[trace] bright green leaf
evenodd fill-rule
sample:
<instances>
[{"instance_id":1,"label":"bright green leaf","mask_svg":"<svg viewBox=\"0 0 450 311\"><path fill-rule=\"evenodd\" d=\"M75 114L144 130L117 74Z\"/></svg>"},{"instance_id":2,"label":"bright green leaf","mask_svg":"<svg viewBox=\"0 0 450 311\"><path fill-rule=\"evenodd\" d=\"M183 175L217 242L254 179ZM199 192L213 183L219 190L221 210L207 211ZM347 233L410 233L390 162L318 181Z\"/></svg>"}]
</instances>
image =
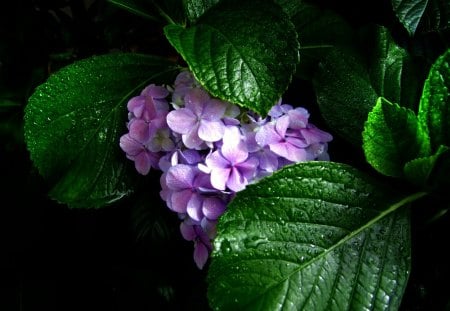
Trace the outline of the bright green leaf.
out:
<instances>
[{"instance_id":1,"label":"bright green leaf","mask_svg":"<svg viewBox=\"0 0 450 311\"><path fill-rule=\"evenodd\" d=\"M367 162L371 164L377 171L385 175L395 177L403 177L403 166L409 161L416 158L429 155L430 150L429 139L426 130L421 127L413 111L390 102L381 97L377 101L375 106L368 116L363 135L363 148Z\"/></svg>"},{"instance_id":2,"label":"bright green leaf","mask_svg":"<svg viewBox=\"0 0 450 311\"><path fill-rule=\"evenodd\" d=\"M435 154L425 157L418 158L410 161L405 164L404 169L405 178L414 184L421 186L424 186L429 180L430 175L435 168L436 163L442 154L448 153L450 149L445 146L440 146Z\"/></svg>"},{"instance_id":3,"label":"bright green leaf","mask_svg":"<svg viewBox=\"0 0 450 311\"><path fill-rule=\"evenodd\" d=\"M208 298L213 309L222 310L396 310L400 304L407 281L410 268L410 227L408 210L399 208L423 195L418 194L402 199L351 166L330 162L308 162L287 167L240 192L231 203L226 213L220 218L208 275Z\"/></svg>"},{"instance_id":4,"label":"bright green leaf","mask_svg":"<svg viewBox=\"0 0 450 311\"><path fill-rule=\"evenodd\" d=\"M430 0L391 0L392 5L395 12L400 21L404 26L407 30L411 36L413 36L421 19L429 1Z\"/></svg>"},{"instance_id":5,"label":"bright green leaf","mask_svg":"<svg viewBox=\"0 0 450 311\"><path fill-rule=\"evenodd\" d=\"M450 49L439 57L433 65L430 71L427 79L424 84L422 97L420 101L418 117L422 124L428 127L429 130L433 151L441 145L446 145L450 146Z\"/></svg>"},{"instance_id":6,"label":"bright green leaf","mask_svg":"<svg viewBox=\"0 0 450 311\"><path fill-rule=\"evenodd\" d=\"M194 22L209 9L220 1L221 0L185 0L187 1L182 1L184 2L185 10L190 21Z\"/></svg>"},{"instance_id":7,"label":"bright green leaf","mask_svg":"<svg viewBox=\"0 0 450 311\"><path fill-rule=\"evenodd\" d=\"M118 53L94 57L77 62L62 69L50 77L47 82L39 86L29 100L25 113L25 137L31 158L41 174L54 185L50 195L55 199L72 207L100 207L117 200L129 193L132 189L131 176L136 176L136 172L126 170L131 166L119 146L119 138L126 132L127 110L126 105L128 100L148 84L160 81L163 74L169 71L171 63L164 59L142 55Z\"/></svg>"},{"instance_id":8,"label":"bright green leaf","mask_svg":"<svg viewBox=\"0 0 450 311\"><path fill-rule=\"evenodd\" d=\"M187 63L197 79L211 94L222 99L235 103L265 115L274 104L278 101L289 85L299 59L299 45L294 27L285 13L278 5L269 1L232 0L221 2L210 9L200 17L195 25L187 29L174 25L165 26L165 34L170 42L182 56Z\"/></svg>"}]
</instances>

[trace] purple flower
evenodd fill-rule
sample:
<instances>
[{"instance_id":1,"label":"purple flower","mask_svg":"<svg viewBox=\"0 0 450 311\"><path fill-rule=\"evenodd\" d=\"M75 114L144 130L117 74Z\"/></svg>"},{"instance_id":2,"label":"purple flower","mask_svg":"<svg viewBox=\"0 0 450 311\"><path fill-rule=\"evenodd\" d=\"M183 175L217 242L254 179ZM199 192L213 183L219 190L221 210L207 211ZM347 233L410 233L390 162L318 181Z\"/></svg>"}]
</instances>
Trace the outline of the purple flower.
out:
<instances>
[{"instance_id":1,"label":"purple flower","mask_svg":"<svg viewBox=\"0 0 450 311\"><path fill-rule=\"evenodd\" d=\"M225 190L227 186L231 190L237 192L244 189L248 183L252 180L255 175L258 164L258 160L255 158L249 158L247 149L243 140L241 139L239 130L236 126L231 129L226 131L221 149L213 152L207 156L205 162L211 174L211 183L217 190Z\"/></svg>"},{"instance_id":2,"label":"purple flower","mask_svg":"<svg viewBox=\"0 0 450 311\"><path fill-rule=\"evenodd\" d=\"M194 241L194 251L193 255L194 261L199 269L202 269L206 263L212 248L211 242L209 237L202 227L191 220L187 218L180 224L180 231L184 239L190 241Z\"/></svg>"},{"instance_id":3,"label":"purple flower","mask_svg":"<svg viewBox=\"0 0 450 311\"><path fill-rule=\"evenodd\" d=\"M285 115L276 120L274 125L273 122L265 124L256 134L255 138L258 144L263 147L268 145L271 151L280 156L285 158L290 161L295 162L305 161L308 158L305 149L308 145L298 131L288 131L288 127L290 122L289 117Z\"/></svg>"},{"instance_id":4,"label":"purple flower","mask_svg":"<svg viewBox=\"0 0 450 311\"><path fill-rule=\"evenodd\" d=\"M257 174L263 176L267 175L267 173L271 173L277 170L279 166L279 156L270 150L270 149L267 145L263 147L258 144L255 138L256 134L254 131L245 133L245 141L249 154L253 157L257 158L259 163L258 170Z\"/></svg>"},{"instance_id":5,"label":"purple flower","mask_svg":"<svg viewBox=\"0 0 450 311\"><path fill-rule=\"evenodd\" d=\"M143 175L147 175L151 168L152 167L157 169L160 155L149 150L146 145L140 142L133 138L128 134L126 134L120 137L120 146L126 154L127 158L135 162L135 167L138 172Z\"/></svg>"},{"instance_id":6,"label":"purple flower","mask_svg":"<svg viewBox=\"0 0 450 311\"><path fill-rule=\"evenodd\" d=\"M167 113L169 109L168 103L165 97L169 96L169 91L164 87L151 84L144 89L139 96L136 96L130 99L127 105L128 110L137 118L142 119L146 121L150 121L159 118L164 118Z\"/></svg>"},{"instance_id":7,"label":"purple flower","mask_svg":"<svg viewBox=\"0 0 450 311\"><path fill-rule=\"evenodd\" d=\"M187 148L200 149L203 142L215 142L220 140L224 134L225 126L221 119L224 115L227 105L222 101L215 99L211 99L209 95L203 90L196 88L191 90L186 96L185 101L185 108L181 108L170 112L167 116L167 122L169 126L173 131L182 135L182 139Z\"/></svg>"},{"instance_id":8,"label":"purple flower","mask_svg":"<svg viewBox=\"0 0 450 311\"><path fill-rule=\"evenodd\" d=\"M172 96L172 101L175 105L180 106L184 106L184 99L186 95L191 89L196 88L201 88L200 84L196 81L193 75L190 71L181 71L177 76L174 83L174 88Z\"/></svg>"},{"instance_id":9,"label":"purple flower","mask_svg":"<svg viewBox=\"0 0 450 311\"><path fill-rule=\"evenodd\" d=\"M171 209L179 213L187 213L193 220L200 221L205 216L211 219L215 219L222 214L225 209L225 205L224 201L211 195L214 191L210 183L208 175L200 171L197 167L184 164L179 164L170 168L167 172L165 178L165 187L171 191L171 194L164 193L165 198L169 203Z\"/></svg>"}]
</instances>

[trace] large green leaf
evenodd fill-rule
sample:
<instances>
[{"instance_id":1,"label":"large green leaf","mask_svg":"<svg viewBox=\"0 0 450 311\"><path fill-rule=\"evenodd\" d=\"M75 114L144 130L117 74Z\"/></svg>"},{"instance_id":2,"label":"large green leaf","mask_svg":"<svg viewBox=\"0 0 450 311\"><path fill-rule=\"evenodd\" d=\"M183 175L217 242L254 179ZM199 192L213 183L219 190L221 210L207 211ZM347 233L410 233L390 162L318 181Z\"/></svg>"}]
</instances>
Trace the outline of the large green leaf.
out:
<instances>
[{"instance_id":1,"label":"large green leaf","mask_svg":"<svg viewBox=\"0 0 450 311\"><path fill-rule=\"evenodd\" d=\"M439 57L433 65L426 80L424 85L422 97L420 101L418 118L428 128L430 135L433 150L435 150L441 145L445 145L450 146L450 49Z\"/></svg>"},{"instance_id":2,"label":"large green leaf","mask_svg":"<svg viewBox=\"0 0 450 311\"><path fill-rule=\"evenodd\" d=\"M422 127L413 111L390 102L385 99L380 97L372 111L369 114L363 134L363 148L366 159L377 171L385 175L395 177L403 177L403 168L406 162L419 157L428 156L430 152L430 144L428 135L426 129Z\"/></svg>"},{"instance_id":3,"label":"large green leaf","mask_svg":"<svg viewBox=\"0 0 450 311\"><path fill-rule=\"evenodd\" d=\"M299 46L295 29L286 13L276 4L270 1L232 0L221 2L210 9L200 17L195 25L189 28L184 28L174 25L165 26L165 34L170 42L182 56L189 66L195 76L206 89L215 96L251 109L263 115L277 102L289 85L299 59Z\"/></svg>"},{"instance_id":4,"label":"large green leaf","mask_svg":"<svg viewBox=\"0 0 450 311\"><path fill-rule=\"evenodd\" d=\"M214 310L397 310L407 282L410 266L410 227L408 210L399 208L424 194L418 194L401 199L353 168L343 164L328 162L307 162L285 168L238 193L226 212L220 219L208 276L208 298Z\"/></svg>"},{"instance_id":5,"label":"large green leaf","mask_svg":"<svg viewBox=\"0 0 450 311\"><path fill-rule=\"evenodd\" d=\"M332 129L345 139L358 147L362 141L361 135L368 114L376 103L377 98L381 96L398 103L402 106L411 107L417 102L420 96L420 88L418 84L421 77L416 67L420 66L407 55L405 51L399 48L395 43L386 28L378 27L361 31L362 40L360 41L359 48L347 49L336 47L328 54L320 64L319 68L313 80L319 106L324 118Z\"/></svg>"},{"instance_id":6,"label":"large green leaf","mask_svg":"<svg viewBox=\"0 0 450 311\"><path fill-rule=\"evenodd\" d=\"M127 180L136 173L126 170L130 163L119 147L119 138L126 130L127 113L126 104L129 99L148 84L161 82L161 75L169 71L171 63L164 59L142 55L118 53L94 57L77 62L64 68L50 77L47 82L39 86L29 100L25 113L25 138L32 159L39 172L54 185L50 195L55 199L74 207L100 207L119 199L132 191L132 183Z\"/></svg>"}]
</instances>

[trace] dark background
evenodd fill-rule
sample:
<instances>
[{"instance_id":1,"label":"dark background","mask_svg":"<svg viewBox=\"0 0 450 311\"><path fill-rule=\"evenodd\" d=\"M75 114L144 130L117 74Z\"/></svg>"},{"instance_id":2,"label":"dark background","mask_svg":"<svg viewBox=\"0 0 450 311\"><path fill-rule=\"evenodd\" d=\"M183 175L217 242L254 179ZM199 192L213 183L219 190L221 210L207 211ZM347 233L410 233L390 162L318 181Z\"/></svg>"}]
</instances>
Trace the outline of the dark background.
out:
<instances>
[{"instance_id":1,"label":"dark background","mask_svg":"<svg viewBox=\"0 0 450 311\"><path fill-rule=\"evenodd\" d=\"M140 186L152 190L139 197L132 197L110 207L99 210L72 210L49 199L47 186L32 165L23 140L23 109L34 88L61 67L83 58L118 50L177 57L163 36L160 23L138 17L100 0L80 1L65 1L23 0L0 4L0 99L9 103L8 107L0 107L0 311L59 310L207 310L205 271L198 270L192 259L192 244L182 239L178 230L179 222L176 216L165 207L158 195L159 184L149 185L155 177L144 178ZM430 218L431 212L413 209L413 252L412 272L401 310L450 310L449 257L442 252L447 246L449 216L445 215L431 225L424 220ZM392 15L384 15L387 0L372 5L357 1L318 1L322 4L343 15L355 26L374 21L388 23L392 21ZM314 93L309 82L300 80L286 94L287 98L302 98L300 103L309 109L315 124L323 129L327 129L314 103ZM337 137L330 145L330 153L334 160L365 166L360 153ZM440 201L428 203L438 207Z\"/></svg>"}]
</instances>

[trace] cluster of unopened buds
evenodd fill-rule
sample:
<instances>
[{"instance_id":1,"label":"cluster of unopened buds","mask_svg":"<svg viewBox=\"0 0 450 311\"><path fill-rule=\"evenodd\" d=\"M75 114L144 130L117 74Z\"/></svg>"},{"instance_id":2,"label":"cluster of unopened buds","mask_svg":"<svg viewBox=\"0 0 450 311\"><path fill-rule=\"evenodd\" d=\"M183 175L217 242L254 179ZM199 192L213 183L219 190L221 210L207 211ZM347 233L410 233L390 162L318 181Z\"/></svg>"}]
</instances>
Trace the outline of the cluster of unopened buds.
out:
<instances>
[{"instance_id":1,"label":"cluster of unopened buds","mask_svg":"<svg viewBox=\"0 0 450 311\"><path fill-rule=\"evenodd\" d=\"M195 79L190 71L183 71L178 74L173 86L149 85L137 96L130 99L127 105L129 116L127 127L129 132L120 138L120 146L130 160L134 161L136 169L140 174L147 175L152 168L162 171L160 180L161 188L160 195L170 209L178 214L181 221L180 230L184 239L194 242L194 262L202 270L212 250L212 241L216 234L216 226L218 219L224 212L236 193L244 189L247 185L273 173L286 165L303 161L320 160L329 160L327 145L333 138L330 134L319 129L309 122L309 114L306 109L285 104L280 101L274 105L265 119L252 111L243 111L237 106L211 96Z\"/></svg>"}]
</instances>

